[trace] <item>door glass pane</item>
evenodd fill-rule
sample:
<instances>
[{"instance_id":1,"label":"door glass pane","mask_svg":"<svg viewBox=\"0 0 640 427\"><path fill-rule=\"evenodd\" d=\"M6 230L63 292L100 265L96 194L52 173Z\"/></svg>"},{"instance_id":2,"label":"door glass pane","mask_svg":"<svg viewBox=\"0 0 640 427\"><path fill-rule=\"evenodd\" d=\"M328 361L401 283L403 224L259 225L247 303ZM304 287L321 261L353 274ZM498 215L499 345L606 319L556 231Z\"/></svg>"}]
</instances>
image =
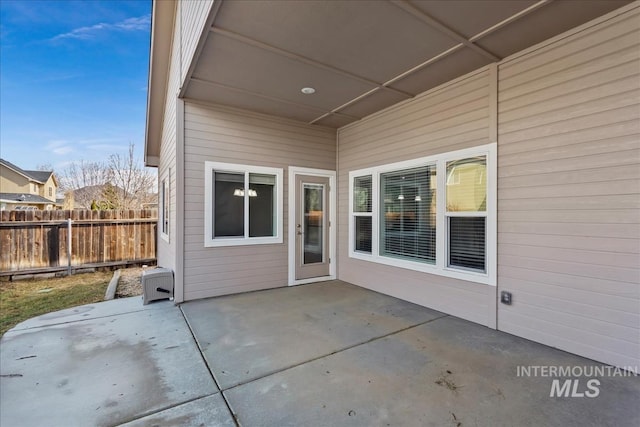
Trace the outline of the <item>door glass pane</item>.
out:
<instances>
[{"instance_id":1,"label":"door glass pane","mask_svg":"<svg viewBox=\"0 0 640 427\"><path fill-rule=\"evenodd\" d=\"M230 173L221 173L215 172L214 187L214 237L244 237L244 174Z\"/></svg>"},{"instance_id":2,"label":"door glass pane","mask_svg":"<svg viewBox=\"0 0 640 427\"><path fill-rule=\"evenodd\" d=\"M303 184L304 207L303 230L304 243L303 254L303 264L323 263L324 229L323 213L324 186L319 184L307 184Z\"/></svg>"},{"instance_id":3,"label":"door glass pane","mask_svg":"<svg viewBox=\"0 0 640 427\"><path fill-rule=\"evenodd\" d=\"M262 174L255 174L251 173L249 176L249 189L248 193L249 201L249 237L271 237L275 235L275 216L274 212L275 206L276 177L274 175Z\"/></svg>"}]
</instances>

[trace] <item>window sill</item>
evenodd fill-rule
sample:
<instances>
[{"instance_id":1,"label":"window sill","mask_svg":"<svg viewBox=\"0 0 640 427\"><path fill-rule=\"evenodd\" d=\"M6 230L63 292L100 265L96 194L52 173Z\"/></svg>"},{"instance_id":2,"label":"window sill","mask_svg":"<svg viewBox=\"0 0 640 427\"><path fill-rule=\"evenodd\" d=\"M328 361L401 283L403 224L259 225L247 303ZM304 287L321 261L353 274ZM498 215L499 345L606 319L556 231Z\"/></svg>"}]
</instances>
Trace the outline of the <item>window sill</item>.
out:
<instances>
[{"instance_id":1,"label":"window sill","mask_svg":"<svg viewBox=\"0 0 640 427\"><path fill-rule=\"evenodd\" d=\"M459 270L448 267L440 267L436 265L432 265L380 256L376 256L364 253L352 252L348 255L351 258L374 263L401 268L414 271L453 278L491 286L496 286L496 279L485 273L470 271Z\"/></svg>"},{"instance_id":2,"label":"window sill","mask_svg":"<svg viewBox=\"0 0 640 427\"><path fill-rule=\"evenodd\" d=\"M283 244L283 237L261 237L249 238L239 237L237 238L226 238L210 239L205 241L204 244L205 247L218 247L241 246L261 245L272 244Z\"/></svg>"}]
</instances>

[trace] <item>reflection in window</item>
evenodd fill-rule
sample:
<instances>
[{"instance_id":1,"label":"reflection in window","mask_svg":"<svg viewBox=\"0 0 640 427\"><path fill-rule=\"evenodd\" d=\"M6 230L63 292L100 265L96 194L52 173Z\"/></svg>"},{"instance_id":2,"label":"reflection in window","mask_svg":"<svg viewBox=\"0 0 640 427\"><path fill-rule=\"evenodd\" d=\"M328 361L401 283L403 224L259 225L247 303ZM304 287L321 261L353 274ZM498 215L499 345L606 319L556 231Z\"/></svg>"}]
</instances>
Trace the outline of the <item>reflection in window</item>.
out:
<instances>
[{"instance_id":1,"label":"reflection in window","mask_svg":"<svg viewBox=\"0 0 640 427\"><path fill-rule=\"evenodd\" d=\"M486 184L486 156L476 157L453 161L447 163L447 211L451 212L474 211L486 211L486 197L487 193Z\"/></svg>"},{"instance_id":2,"label":"reflection in window","mask_svg":"<svg viewBox=\"0 0 640 427\"><path fill-rule=\"evenodd\" d=\"M354 231L354 250L366 253L371 253L372 247L372 175L355 177L353 183L353 193Z\"/></svg>"},{"instance_id":3,"label":"reflection in window","mask_svg":"<svg viewBox=\"0 0 640 427\"><path fill-rule=\"evenodd\" d=\"M283 170L278 168L222 163L205 161L205 239L204 243L206 247L214 247L282 243L283 179Z\"/></svg>"},{"instance_id":4,"label":"reflection in window","mask_svg":"<svg viewBox=\"0 0 640 427\"><path fill-rule=\"evenodd\" d=\"M214 237L244 237L244 174L221 172L214 172L215 179L214 180Z\"/></svg>"},{"instance_id":5,"label":"reflection in window","mask_svg":"<svg viewBox=\"0 0 640 427\"><path fill-rule=\"evenodd\" d=\"M495 231L496 225L495 178L487 175L495 169L496 143L482 146L348 172L351 190L349 231L350 235L349 256L353 258L495 285ZM438 183L443 186L437 198ZM366 197L370 192L371 200Z\"/></svg>"},{"instance_id":6,"label":"reflection in window","mask_svg":"<svg viewBox=\"0 0 640 427\"><path fill-rule=\"evenodd\" d=\"M249 178L249 237L256 237L275 236L275 230L274 212L276 193L275 194L276 184L276 178L274 175L262 174L256 174L250 173Z\"/></svg>"},{"instance_id":7,"label":"reflection in window","mask_svg":"<svg viewBox=\"0 0 640 427\"><path fill-rule=\"evenodd\" d=\"M448 223L448 255L447 266L451 267L481 271L486 271L486 203L487 193L486 170L486 156L477 156L453 161L447 162L446 214Z\"/></svg>"}]
</instances>

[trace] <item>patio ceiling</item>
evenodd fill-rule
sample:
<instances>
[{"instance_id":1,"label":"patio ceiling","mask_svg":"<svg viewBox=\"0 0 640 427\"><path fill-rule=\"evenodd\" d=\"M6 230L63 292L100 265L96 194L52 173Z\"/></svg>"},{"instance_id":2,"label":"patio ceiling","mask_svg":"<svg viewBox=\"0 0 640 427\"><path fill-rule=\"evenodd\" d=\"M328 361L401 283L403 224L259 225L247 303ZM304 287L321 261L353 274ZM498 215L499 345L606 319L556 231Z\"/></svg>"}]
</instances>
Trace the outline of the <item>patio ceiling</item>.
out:
<instances>
[{"instance_id":1,"label":"patio ceiling","mask_svg":"<svg viewBox=\"0 0 640 427\"><path fill-rule=\"evenodd\" d=\"M526 0L500 1L273 1L251 2L225 0L217 3L212 10L212 25L180 94L186 98L237 107L336 128L342 126L481 67L501 59L629 3L625 0L575 1L530 1ZM313 87L316 93L307 96L300 91L304 87Z\"/></svg>"}]
</instances>

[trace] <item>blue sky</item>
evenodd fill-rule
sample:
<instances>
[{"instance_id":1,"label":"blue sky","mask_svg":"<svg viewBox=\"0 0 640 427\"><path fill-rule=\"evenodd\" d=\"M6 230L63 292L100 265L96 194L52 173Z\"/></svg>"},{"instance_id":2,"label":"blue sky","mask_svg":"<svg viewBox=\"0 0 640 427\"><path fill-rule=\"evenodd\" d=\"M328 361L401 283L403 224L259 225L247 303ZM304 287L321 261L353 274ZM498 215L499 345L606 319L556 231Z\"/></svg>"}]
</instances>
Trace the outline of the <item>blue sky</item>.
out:
<instances>
[{"instance_id":1,"label":"blue sky","mask_svg":"<svg viewBox=\"0 0 640 427\"><path fill-rule=\"evenodd\" d=\"M126 154L130 142L134 143L137 156L142 158L144 142L151 4L150 0L121 1L60 1L0 0L0 156L25 169L33 169L42 164L50 164L59 172L73 160L100 161L115 153Z\"/></svg>"}]
</instances>

